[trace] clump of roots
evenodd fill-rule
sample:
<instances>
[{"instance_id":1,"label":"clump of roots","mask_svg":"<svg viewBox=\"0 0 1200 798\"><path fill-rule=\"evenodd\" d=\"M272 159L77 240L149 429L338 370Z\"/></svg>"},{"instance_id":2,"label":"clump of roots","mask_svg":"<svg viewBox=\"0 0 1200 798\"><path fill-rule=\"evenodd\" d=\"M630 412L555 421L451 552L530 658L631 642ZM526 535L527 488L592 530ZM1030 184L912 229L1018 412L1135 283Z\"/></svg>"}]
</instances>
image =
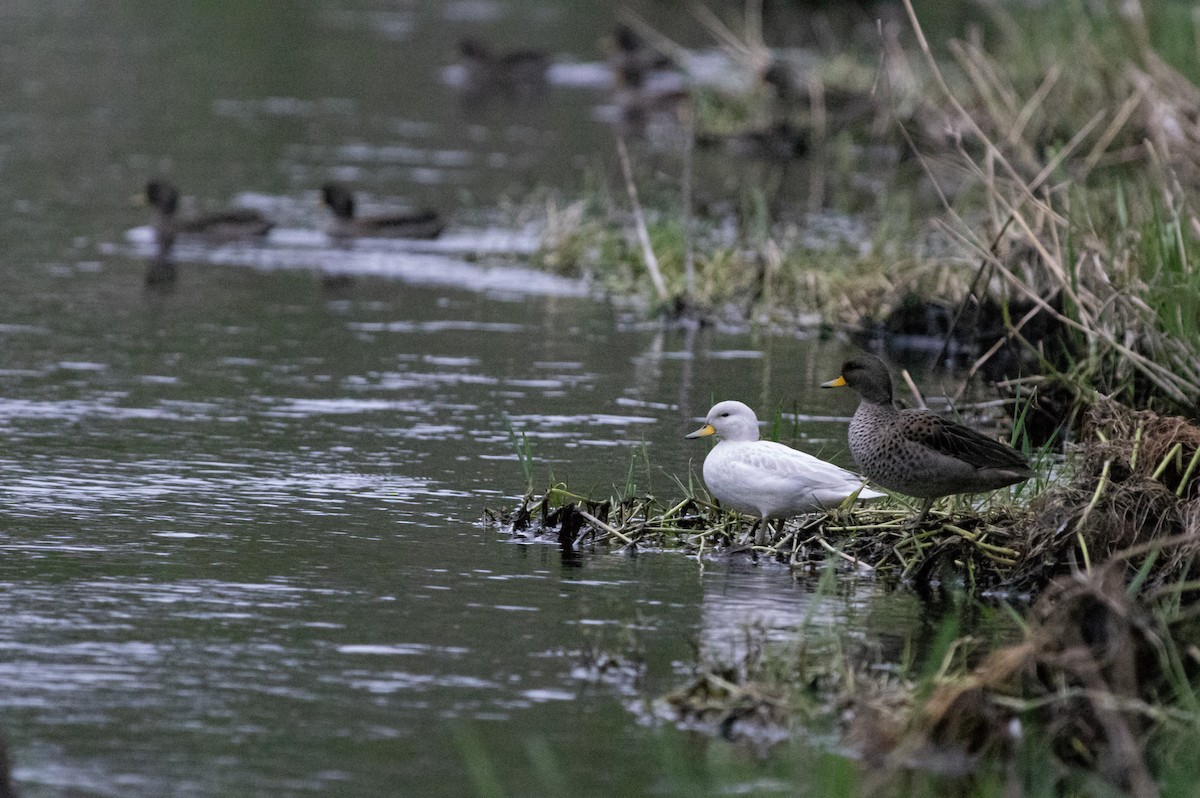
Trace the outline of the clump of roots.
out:
<instances>
[{"instance_id":1,"label":"clump of roots","mask_svg":"<svg viewBox=\"0 0 1200 798\"><path fill-rule=\"evenodd\" d=\"M847 566L926 584L960 580L980 589L1003 589L1005 576L1021 557L1012 509L1003 507L957 517L936 509L921 527L911 525L917 510L904 505L843 508L770 527L764 544L752 544L761 521L724 511L716 504L697 495L666 506L654 497L593 499L574 494L559 484L540 497L526 496L516 510L502 514L488 512L491 519L506 528L515 537L555 542L570 548L617 546L623 549L675 549L696 556L742 553L770 558L802 570L821 570L830 556Z\"/></svg>"},{"instance_id":2,"label":"clump of roots","mask_svg":"<svg viewBox=\"0 0 1200 798\"><path fill-rule=\"evenodd\" d=\"M1045 742L1062 768L1081 767L1096 772L1122 790L1139 797L1158 795L1146 757L1146 737L1170 722L1162 706L1169 701L1177 673L1174 641L1183 636L1128 592L1121 568L1111 566L1088 573L1078 572L1054 580L1033 609L1029 630L1022 642L996 650L966 676L941 682L923 705L906 719L867 711L851 723L852 740L895 741L890 749L869 751L876 765L892 770L935 766L957 775L967 775L988 758L1011 755L1018 746Z\"/></svg>"},{"instance_id":3,"label":"clump of roots","mask_svg":"<svg viewBox=\"0 0 1200 798\"><path fill-rule=\"evenodd\" d=\"M1061 476L1024 507L1001 493L985 510L936 508L921 526L913 526L914 509L894 504L841 508L772 527L764 545L753 545L753 520L727 512L698 493L666 505L652 496L597 500L575 494L559 484L538 499L529 494L514 512L496 517L515 537L551 539L568 548L611 546L633 549L678 549L697 556L742 552L772 558L798 569L821 569L830 557L845 565L894 577L921 587L957 583L980 591L1037 594L1057 576L1114 561L1153 588L1178 578L1197 578L1200 559L1200 427L1183 418L1130 409L1103 399L1086 412L1080 443L1075 445Z\"/></svg>"},{"instance_id":4,"label":"clump of roots","mask_svg":"<svg viewBox=\"0 0 1200 798\"><path fill-rule=\"evenodd\" d=\"M1074 454L1074 471L1070 479L1053 487L1032 502L1021 523L1027 527L1027 544L1016 575L1023 584L1033 587L1070 567L1085 567L1116 559L1133 571L1144 569L1148 583L1157 584L1192 573L1200 544L1200 427L1180 417L1159 415L1150 411L1133 411L1114 402L1102 401L1090 410L1084 420L1083 443Z\"/></svg>"}]
</instances>

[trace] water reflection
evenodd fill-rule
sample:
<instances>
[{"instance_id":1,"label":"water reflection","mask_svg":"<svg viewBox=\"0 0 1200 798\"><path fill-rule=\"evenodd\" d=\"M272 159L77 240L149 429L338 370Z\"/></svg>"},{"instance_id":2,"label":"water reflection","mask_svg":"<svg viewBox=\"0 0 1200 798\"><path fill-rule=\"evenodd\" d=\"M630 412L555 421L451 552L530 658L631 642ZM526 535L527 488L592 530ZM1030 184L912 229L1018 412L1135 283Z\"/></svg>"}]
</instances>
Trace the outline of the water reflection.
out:
<instances>
[{"instance_id":1,"label":"water reflection","mask_svg":"<svg viewBox=\"0 0 1200 798\"><path fill-rule=\"evenodd\" d=\"M147 289L157 291L166 292L173 289L178 279L178 268L172 256L168 253L160 253L148 258L144 280Z\"/></svg>"},{"instance_id":2,"label":"water reflection","mask_svg":"<svg viewBox=\"0 0 1200 798\"><path fill-rule=\"evenodd\" d=\"M298 229L273 230L259 246L238 241L216 246L179 241L173 245L168 256L162 254L154 232L149 228L135 228L127 232L132 256L145 259L148 264L147 283L156 269L171 270L172 281L178 263L223 266L248 266L261 271L293 271L317 272L326 277L334 275L380 277L424 285L442 285L500 295L549 294L559 296L585 296L589 288L580 281L509 263L485 266L471 261L484 258L529 256L538 248L540 239L535 230L519 231L493 229L461 230L434 239L408 238L385 239L375 238L335 243L323 232ZM110 247L109 252L118 253L122 250Z\"/></svg>"}]
</instances>

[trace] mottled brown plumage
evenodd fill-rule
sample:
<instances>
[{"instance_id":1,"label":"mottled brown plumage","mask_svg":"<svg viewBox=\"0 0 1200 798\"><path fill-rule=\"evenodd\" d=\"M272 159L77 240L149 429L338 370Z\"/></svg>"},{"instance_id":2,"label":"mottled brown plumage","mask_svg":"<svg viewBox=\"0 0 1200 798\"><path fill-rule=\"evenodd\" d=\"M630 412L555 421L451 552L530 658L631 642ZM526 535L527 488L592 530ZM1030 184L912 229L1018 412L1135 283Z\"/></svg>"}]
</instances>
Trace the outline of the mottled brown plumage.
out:
<instances>
[{"instance_id":1,"label":"mottled brown plumage","mask_svg":"<svg viewBox=\"0 0 1200 798\"><path fill-rule=\"evenodd\" d=\"M861 400L849 427L849 446L852 456L861 472L880 486L927 500L916 523L922 521L935 498L954 494L984 492L1020 482L1035 475L1024 456L1009 446L986 436L962 424L946 419L924 409L899 409L893 404L891 377L884 363L875 356L865 354L844 362L841 377L826 383L821 387L837 387L848 385L860 394Z\"/></svg>"}]
</instances>

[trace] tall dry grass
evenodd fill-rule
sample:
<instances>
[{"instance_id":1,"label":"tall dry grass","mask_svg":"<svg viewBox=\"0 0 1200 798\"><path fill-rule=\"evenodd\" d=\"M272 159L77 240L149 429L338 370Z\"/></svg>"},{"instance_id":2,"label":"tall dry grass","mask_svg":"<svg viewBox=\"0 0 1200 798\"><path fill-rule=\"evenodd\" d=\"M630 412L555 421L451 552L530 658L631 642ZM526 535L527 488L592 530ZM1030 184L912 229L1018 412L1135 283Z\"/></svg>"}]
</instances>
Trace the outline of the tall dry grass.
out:
<instances>
[{"instance_id":1,"label":"tall dry grass","mask_svg":"<svg viewBox=\"0 0 1200 798\"><path fill-rule=\"evenodd\" d=\"M966 210L946 199L940 229L981 264L975 283L996 296L1025 301L1032 309L1009 324L1008 335L1044 356L1037 341L1023 339L1024 326L1039 313L1048 314L1071 334L1073 356L1064 371L1081 395L1096 390L1134 404L1162 402L1172 409L1200 413L1200 316L1195 298L1200 291L1200 270L1192 260L1200 225L1191 197L1200 186L1200 89L1153 52L1138 2L1123 4L1127 52L1099 52L1100 44L1085 39L1071 43L1025 98L1005 67L976 44L954 40L948 46L958 82L952 87L909 0L904 3L934 95L927 102L926 112L944 114L948 126L958 132L945 153L966 176L982 200ZM915 70L902 59L893 56L890 69ZM1000 344L981 355L972 370L979 370ZM1048 144L1047 131L1057 131L1060 138Z\"/></svg>"}]
</instances>

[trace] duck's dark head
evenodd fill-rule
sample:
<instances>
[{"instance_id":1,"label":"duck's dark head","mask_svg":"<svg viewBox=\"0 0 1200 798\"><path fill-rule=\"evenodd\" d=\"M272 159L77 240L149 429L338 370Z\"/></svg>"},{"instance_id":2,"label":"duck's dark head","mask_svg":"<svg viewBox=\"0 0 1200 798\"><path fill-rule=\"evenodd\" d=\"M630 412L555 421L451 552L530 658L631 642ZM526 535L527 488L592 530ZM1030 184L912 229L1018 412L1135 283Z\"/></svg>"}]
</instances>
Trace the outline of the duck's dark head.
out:
<instances>
[{"instance_id":1,"label":"duck's dark head","mask_svg":"<svg viewBox=\"0 0 1200 798\"><path fill-rule=\"evenodd\" d=\"M784 63L776 59L770 62L761 70L760 77L762 83L775 91L778 97L792 97L796 91L795 81L791 69Z\"/></svg>"},{"instance_id":2,"label":"duck's dark head","mask_svg":"<svg viewBox=\"0 0 1200 798\"><path fill-rule=\"evenodd\" d=\"M623 23L619 23L613 28L612 39L616 47L620 52L631 53L639 50L642 46L642 42L641 38L633 28L627 24Z\"/></svg>"},{"instance_id":3,"label":"duck's dark head","mask_svg":"<svg viewBox=\"0 0 1200 798\"><path fill-rule=\"evenodd\" d=\"M484 61L488 60L490 56L490 52L487 46L480 40L468 37L461 39L458 43L458 49L461 56L469 60Z\"/></svg>"},{"instance_id":4,"label":"duck's dark head","mask_svg":"<svg viewBox=\"0 0 1200 798\"><path fill-rule=\"evenodd\" d=\"M860 394L863 399L877 404L890 404L892 400L892 390L890 373L882 360L876 356L864 353L848 360L843 363L840 376L824 384L820 387L837 387L848 386Z\"/></svg>"},{"instance_id":5,"label":"duck's dark head","mask_svg":"<svg viewBox=\"0 0 1200 798\"><path fill-rule=\"evenodd\" d=\"M144 188L143 198L146 204L167 215L171 215L175 213L178 207L179 197L177 189L169 181L157 179L147 183Z\"/></svg>"},{"instance_id":6,"label":"duck's dark head","mask_svg":"<svg viewBox=\"0 0 1200 798\"><path fill-rule=\"evenodd\" d=\"M328 182L323 185L321 190L323 203L339 218L346 219L352 219L354 215L354 200L351 192L343 185L333 182Z\"/></svg>"}]
</instances>

